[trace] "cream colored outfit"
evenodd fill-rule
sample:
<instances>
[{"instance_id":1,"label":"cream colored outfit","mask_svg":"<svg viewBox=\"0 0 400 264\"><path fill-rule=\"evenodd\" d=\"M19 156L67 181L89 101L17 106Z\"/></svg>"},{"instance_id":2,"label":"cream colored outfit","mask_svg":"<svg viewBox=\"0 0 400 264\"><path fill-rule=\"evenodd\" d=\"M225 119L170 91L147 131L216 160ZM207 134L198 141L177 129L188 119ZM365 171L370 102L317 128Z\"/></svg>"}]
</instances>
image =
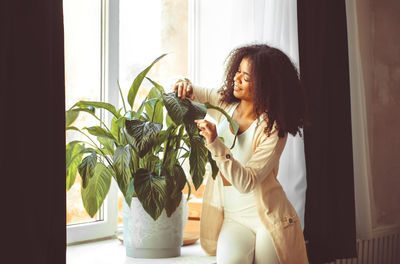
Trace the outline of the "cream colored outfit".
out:
<instances>
[{"instance_id":1,"label":"cream colored outfit","mask_svg":"<svg viewBox=\"0 0 400 264\"><path fill-rule=\"evenodd\" d=\"M288 200L282 187L276 179L279 165L279 159L288 137L279 138L276 130L268 137L264 130L267 124L261 117L256 125L254 137L251 148L253 154L243 167L227 146L218 138L206 146L210 151L220 170L215 180L210 177L207 182L203 197L202 210L200 226L200 242L203 249L210 255L216 255L217 243L224 219L223 196L222 190L223 186L221 174L241 193L247 193L253 191L258 214L262 223L268 231L273 243L280 263L285 264L308 263L304 239L301 226L295 210ZM192 84L195 100L201 103L207 102L220 107L227 111L231 106L219 103L220 97L216 89L206 89ZM207 113L219 123L224 116L217 111L210 109Z\"/></svg>"},{"instance_id":2,"label":"cream colored outfit","mask_svg":"<svg viewBox=\"0 0 400 264\"><path fill-rule=\"evenodd\" d=\"M217 263L222 264L278 264L276 253L270 236L259 218L253 192L241 193L233 186L225 186L222 188L223 198L224 219L218 239L216 253L217 259ZM237 136L234 147L230 149L234 157L244 166L252 156L251 146L255 135L257 120L255 120L247 129ZM235 135L231 132L229 123L225 117L217 124L217 133L219 137L223 139L225 146L231 147L235 139ZM238 103L231 105L228 115L232 116L234 111L237 107Z\"/></svg>"}]
</instances>

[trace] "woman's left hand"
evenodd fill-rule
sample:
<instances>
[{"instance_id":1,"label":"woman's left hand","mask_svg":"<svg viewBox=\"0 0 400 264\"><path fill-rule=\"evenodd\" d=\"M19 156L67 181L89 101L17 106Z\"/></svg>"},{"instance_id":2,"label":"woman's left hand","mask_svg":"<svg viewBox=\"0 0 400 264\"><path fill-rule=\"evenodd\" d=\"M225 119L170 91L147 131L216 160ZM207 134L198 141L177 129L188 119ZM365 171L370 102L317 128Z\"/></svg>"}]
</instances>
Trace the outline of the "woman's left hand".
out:
<instances>
[{"instance_id":1,"label":"woman's left hand","mask_svg":"<svg viewBox=\"0 0 400 264\"><path fill-rule=\"evenodd\" d=\"M196 123L198 128L201 130L199 134L205 137L207 145L212 143L215 139L217 137L217 133L215 124L207 120L203 119L198 119L200 120L195 120L195 124Z\"/></svg>"}]
</instances>

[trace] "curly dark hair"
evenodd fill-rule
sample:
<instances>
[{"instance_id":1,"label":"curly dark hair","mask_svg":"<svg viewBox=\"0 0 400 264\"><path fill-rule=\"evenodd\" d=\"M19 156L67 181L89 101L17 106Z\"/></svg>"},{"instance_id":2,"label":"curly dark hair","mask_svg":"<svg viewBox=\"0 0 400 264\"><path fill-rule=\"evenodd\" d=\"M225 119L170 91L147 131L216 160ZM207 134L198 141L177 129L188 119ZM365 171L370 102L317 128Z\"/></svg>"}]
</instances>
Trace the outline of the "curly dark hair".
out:
<instances>
[{"instance_id":1,"label":"curly dark hair","mask_svg":"<svg viewBox=\"0 0 400 264\"><path fill-rule=\"evenodd\" d=\"M241 101L234 96L234 77L243 58L248 58L251 69L251 86L254 93L254 111L260 117L262 113L266 114L265 119L267 126L264 131L269 136L273 128L275 121L279 137L284 137L287 132L294 136L298 133L302 136L301 129L305 124L306 107L303 89L299 78L298 71L287 55L278 49L269 46L265 44L255 44L236 48L227 56L227 66L225 72L225 80L223 85L219 90L221 97L220 102L228 104Z\"/></svg>"}]
</instances>

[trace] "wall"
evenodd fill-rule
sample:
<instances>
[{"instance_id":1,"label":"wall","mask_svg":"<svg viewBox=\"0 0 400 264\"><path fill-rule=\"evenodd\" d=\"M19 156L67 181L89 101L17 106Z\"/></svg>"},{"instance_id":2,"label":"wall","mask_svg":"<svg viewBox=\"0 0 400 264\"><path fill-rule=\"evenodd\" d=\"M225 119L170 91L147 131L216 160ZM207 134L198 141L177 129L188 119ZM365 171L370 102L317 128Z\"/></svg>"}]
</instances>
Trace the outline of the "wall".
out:
<instances>
[{"instance_id":1,"label":"wall","mask_svg":"<svg viewBox=\"0 0 400 264\"><path fill-rule=\"evenodd\" d=\"M365 91L368 139L372 186L370 190L372 217L372 229L378 229L386 226L395 225L400 226L400 164L399 159L400 153L400 36L398 28L400 24L400 2L396 0L357 0L359 44Z\"/></svg>"},{"instance_id":2,"label":"wall","mask_svg":"<svg viewBox=\"0 0 400 264\"><path fill-rule=\"evenodd\" d=\"M169 55L162 60L166 61L162 65L158 65L160 68L159 74L161 79L167 80L174 76L180 75L183 76L187 76L188 72L188 0L161 0L161 49Z\"/></svg>"}]
</instances>

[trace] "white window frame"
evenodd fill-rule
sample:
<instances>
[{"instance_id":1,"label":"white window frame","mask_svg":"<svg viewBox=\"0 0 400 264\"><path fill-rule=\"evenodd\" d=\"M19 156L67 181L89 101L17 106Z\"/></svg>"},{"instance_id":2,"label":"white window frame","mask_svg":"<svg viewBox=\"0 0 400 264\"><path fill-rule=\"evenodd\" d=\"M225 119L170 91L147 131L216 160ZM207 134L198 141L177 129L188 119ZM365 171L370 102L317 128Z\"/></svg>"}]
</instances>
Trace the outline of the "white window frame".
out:
<instances>
[{"instance_id":1,"label":"white window frame","mask_svg":"<svg viewBox=\"0 0 400 264\"><path fill-rule=\"evenodd\" d=\"M99 0L101 3L101 88L101 101L109 102L114 105L118 104L119 91L117 83L119 75L119 0ZM87 241L107 237L115 237L117 232L118 212L118 186L114 179L112 179L110 190L103 204L103 206L99 211L100 216L104 217L104 220L81 224L67 226L67 245L79 242ZM101 119L106 121L107 124L111 124L112 115L108 113L105 115L104 110L100 115Z\"/></svg>"},{"instance_id":2,"label":"white window frame","mask_svg":"<svg viewBox=\"0 0 400 264\"><path fill-rule=\"evenodd\" d=\"M200 33L199 20L200 16L199 15L200 10L199 5L199 1L193 0L188 0L188 77L193 83L198 83L199 74L199 70L198 63L195 58L199 58L199 31Z\"/></svg>"}]
</instances>

